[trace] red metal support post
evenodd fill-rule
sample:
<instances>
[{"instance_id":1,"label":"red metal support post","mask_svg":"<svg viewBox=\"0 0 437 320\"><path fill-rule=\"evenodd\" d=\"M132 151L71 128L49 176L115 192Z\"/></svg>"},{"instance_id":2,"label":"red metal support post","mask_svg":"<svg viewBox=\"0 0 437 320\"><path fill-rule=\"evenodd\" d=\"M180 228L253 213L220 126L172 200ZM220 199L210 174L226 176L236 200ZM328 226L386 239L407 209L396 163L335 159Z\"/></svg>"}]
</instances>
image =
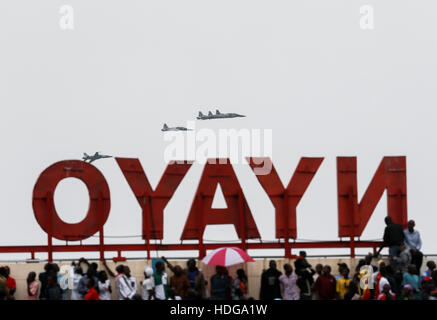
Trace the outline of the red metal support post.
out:
<instances>
[{"instance_id":1,"label":"red metal support post","mask_svg":"<svg viewBox=\"0 0 437 320\"><path fill-rule=\"evenodd\" d=\"M203 238L203 231L204 231L202 227L203 225L203 194L199 192L198 199L198 204L197 208L198 212L198 217L201 217L198 221L198 227L199 253L199 259L203 259L206 254L206 251L204 247Z\"/></svg>"},{"instance_id":2,"label":"red metal support post","mask_svg":"<svg viewBox=\"0 0 437 320\"><path fill-rule=\"evenodd\" d=\"M246 227L245 218L244 207L243 194L241 188L238 193L238 197L239 213L240 222L241 234L242 250L246 251Z\"/></svg>"},{"instance_id":3,"label":"red metal support post","mask_svg":"<svg viewBox=\"0 0 437 320\"><path fill-rule=\"evenodd\" d=\"M283 197L284 205L283 203L284 209L284 213L285 211L284 218L285 233L284 242L285 254L285 258L289 259L292 257L289 239L289 221L290 223L289 207L288 203L289 201L288 188L285 188L283 193Z\"/></svg>"},{"instance_id":4,"label":"red metal support post","mask_svg":"<svg viewBox=\"0 0 437 320\"><path fill-rule=\"evenodd\" d=\"M147 259L150 260L151 257L150 252L150 230L151 232L150 225L150 215L152 214L151 205L151 198L149 195L145 194L143 198L144 203L143 212L143 223L144 225L143 230L145 230L145 236L143 233L143 238L145 238L147 255Z\"/></svg>"},{"instance_id":5,"label":"red metal support post","mask_svg":"<svg viewBox=\"0 0 437 320\"><path fill-rule=\"evenodd\" d=\"M104 261L104 219L103 214L104 216L103 209L103 196L101 190L98 195L98 200L97 198L98 203L99 223L99 245L100 261Z\"/></svg>"},{"instance_id":6,"label":"red metal support post","mask_svg":"<svg viewBox=\"0 0 437 320\"><path fill-rule=\"evenodd\" d=\"M52 241L52 235L53 213L51 207L52 209L53 199L53 195L51 192L47 192L47 200L46 198L48 211L47 213L48 215L48 233L47 231L48 239L48 260L50 263L53 262L53 258Z\"/></svg>"}]
</instances>

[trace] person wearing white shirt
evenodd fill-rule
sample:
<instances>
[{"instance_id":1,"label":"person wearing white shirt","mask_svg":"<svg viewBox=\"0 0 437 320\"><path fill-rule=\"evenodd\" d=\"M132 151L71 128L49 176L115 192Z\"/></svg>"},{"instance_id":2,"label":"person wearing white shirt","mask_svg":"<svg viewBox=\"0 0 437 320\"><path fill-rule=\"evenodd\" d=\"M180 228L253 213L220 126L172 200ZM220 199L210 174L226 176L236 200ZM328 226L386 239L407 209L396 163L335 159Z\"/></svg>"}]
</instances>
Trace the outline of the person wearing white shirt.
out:
<instances>
[{"instance_id":1,"label":"person wearing white shirt","mask_svg":"<svg viewBox=\"0 0 437 320\"><path fill-rule=\"evenodd\" d=\"M78 266L72 266L69 273L70 280L72 292L71 290L71 300L83 300L82 296L79 292L79 284L82 277L82 268Z\"/></svg>"},{"instance_id":2,"label":"person wearing white shirt","mask_svg":"<svg viewBox=\"0 0 437 320\"><path fill-rule=\"evenodd\" d=\"M407 246L410 250L412 258L411 263L415 265L419 273L420 271L423 260L423 254L420 250L422 245L422 243L419 231L418 231L414 229L415 225L415 221L411 219L408 223L408 228L404 230L405 240L405 242Z\"/></svg>"},{"instance_id":3,"label":"person wearing white shirt","mask_svg":"<svg viewBox=\"0 0 437 320\"><path fill-rule=\"evenodd\" d=\"M110 285L110 281L105 271L100 271L98 275L98 279L99 299L102 300L111 300L111 296L112 290Z\"/></svg>"},{"instance_id":4,"label":"person wearing white shirt","mask_svg":"<svg viewBox=\"0 0 437 320\"><path fill-rule=\"evenodd\" d=\"M131 300L136 293L132 287L129 280L124 273L121 273L117 275L115 282L116 289L118 294L119 300Z\"/></svg>"},{"instance_id":5,"label":"person wearing white shirt","mask_svg":"<svg viewBox=\"0 0 437 320\"><path fill-rule=\"evenodd\" d=\"M147 266L145 269L144 276L145 274L145 279L142 283L141 290L141 296L143 300L154 300L154 287L155 287L153 274L153 270L152 268Z\"/></svg>"},{"instance_id":6,"label":"person wearing white shirt","mask_svg":"<svg viewBox=\"0 0 437 320\"><path fill-rule=\"evenodd\" d=\"M124 269L124 273L126 276L132 289L135 293L135 295L138 291L138 287L136 278L132 275L131 274L130 268L127 266L125 266Z\"/></svg>"}]
</instances>

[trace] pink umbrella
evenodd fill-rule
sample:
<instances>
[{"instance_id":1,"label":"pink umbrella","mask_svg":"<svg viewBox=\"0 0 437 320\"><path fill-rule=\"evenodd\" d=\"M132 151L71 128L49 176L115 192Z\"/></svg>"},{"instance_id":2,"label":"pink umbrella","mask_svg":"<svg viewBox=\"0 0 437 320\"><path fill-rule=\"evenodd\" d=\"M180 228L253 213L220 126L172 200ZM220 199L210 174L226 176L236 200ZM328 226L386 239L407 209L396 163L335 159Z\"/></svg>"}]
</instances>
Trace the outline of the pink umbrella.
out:
<instances>
[{"instance_id":1,"label":"pink umbrella","mask_svg":"<svg viewBox=\"0 0 437 320\"><path fill-rule=\"evenodd\" d=\"M246 262L254 262L253 258L252 258L244 251L236 247L224 247L212 251L203 258L202 262L208 265L224 266L225 267Z\"/></svg>"}]
</instances>

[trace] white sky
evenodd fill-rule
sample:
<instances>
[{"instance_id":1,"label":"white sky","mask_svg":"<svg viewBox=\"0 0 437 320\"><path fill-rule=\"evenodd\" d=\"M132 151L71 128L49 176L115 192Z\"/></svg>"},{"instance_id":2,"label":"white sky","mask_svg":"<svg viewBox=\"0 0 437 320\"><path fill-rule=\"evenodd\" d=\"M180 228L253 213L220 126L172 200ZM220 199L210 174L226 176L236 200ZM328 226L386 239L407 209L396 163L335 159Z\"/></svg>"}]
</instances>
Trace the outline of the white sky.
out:
<instances>
[{"instance_id":1,"label":"white sky","mask_svg":"<svg viewBox=\"0 0 437 320\"><path fill-rule=\"evenodd\" d=\"M358 156L359 193L361 197L383 156L407 155L408 210L422 236L425 253L437 253L434 230L436 222L435 184L437 173L433 168L437 85L436 1L404 1L308 0L303 1L273 0L136 0L57 1L5 0L0 2L0 107L0 147L3 155L0 159L0 214L3 218L0 236L0 245L46 244L46 235L35 221L31 205L32 189L39 174L52 163L66 159L79 159L83 152L99 151L116 156L139 158L154 188L165 167L163 156L165 144L160 130L163 122L175 127L194 119L198 112L220 107L221 111L245 114L247 118L222 121L195 122L198 128L273 129L273 162L284 184L288 182L301 156L321 156L325 159L298 208L298 238L337 240L336 156ZM140 208L114 159L106 159L96 163L107 179L111 192L112 209L105 227L105 235L140 235ZM199 164L191 168L165 211L165 242L178 242L203 168ZM235 169L262 237L269 240L274 238L274 209L248 165L236 165ZM57 191L56 202L61 217L69 221L80 221L84 216L88 201L85 187L73 180L63 182ZM383 197L361 239L381 238L387 201ZM375 29L363 31L359 28L360 5L373 4L375 12ZM64 31L59 28L59 9L64 3L74 7L75 30ZM208 227L205 239L236 239L233 227ZM311 253L347 253L347 250L307 250ZM108 239L108 242L137 242L138 239ZM0 259L8 257L20 259L24 255L0 255ZM131 253L143 257L145 253Z\"/></svg>"}]
</instances>

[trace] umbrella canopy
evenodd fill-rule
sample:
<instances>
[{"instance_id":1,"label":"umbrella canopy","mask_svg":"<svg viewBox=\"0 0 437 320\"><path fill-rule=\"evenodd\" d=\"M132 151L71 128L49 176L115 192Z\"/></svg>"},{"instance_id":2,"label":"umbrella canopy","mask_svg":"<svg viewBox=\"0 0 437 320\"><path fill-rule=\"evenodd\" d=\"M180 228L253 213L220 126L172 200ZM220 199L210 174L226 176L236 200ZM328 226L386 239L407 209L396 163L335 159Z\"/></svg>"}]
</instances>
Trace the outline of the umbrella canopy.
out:
<instances>
[{"instance_id":1,"label":"umbrella canopy","mask_svg":"<svg viewBox=\"0 0 437 320\"><path fill-rule=\"evenodd\" d=\"M254 262L253 258L252 258L244 251L239 248L235 247L224 247L212 251L203 258L202 262L208 265L224 266L225 267L246 262Z\"/></svg>"}]
</instances>

